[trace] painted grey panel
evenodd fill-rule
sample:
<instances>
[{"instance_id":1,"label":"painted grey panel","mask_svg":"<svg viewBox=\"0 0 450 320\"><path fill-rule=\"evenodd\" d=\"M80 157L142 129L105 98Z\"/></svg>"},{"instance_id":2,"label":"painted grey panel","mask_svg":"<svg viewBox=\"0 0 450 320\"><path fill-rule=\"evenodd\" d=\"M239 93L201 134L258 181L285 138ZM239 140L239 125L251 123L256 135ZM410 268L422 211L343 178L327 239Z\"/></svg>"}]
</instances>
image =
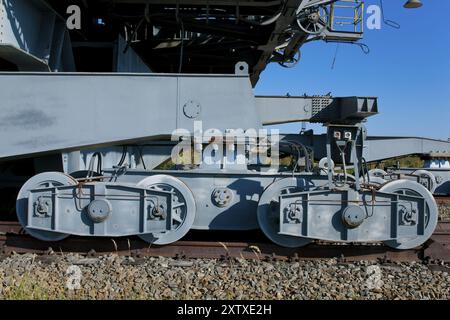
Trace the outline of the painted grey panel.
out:
<instances>
[{"instance_id":1,"label":"painted grey panel","mask_svg":"<svg viewBox=\"0 0 450 320\"><path fill-rule=\"evenodd\" d=\"M312 115L312 99L277 97L256 97L256 106L261 118L262 123L265 125L277 124L302 121L308 121Z\"/></svg>"},{"instance_id":2,"label":"painted grey panel","mask_svg":"<svg viewBox=\"0 0 450 320\"><path fill-rule=\"evenodd\" d=\"M368 137L365 142L364 155L366 161L377 161L390 158L413 154L447 153L450 152L450 142L423 138L407 137Z\"/></svg>"},{"instance_id":3,"label":"painted grey panel","mask_svg":"<svg viewBox=\"0 0 450 320\"><path fill-rule=\"evenodd\" d=\"M122 183L136 183L148 176L161 174L174 176L184 182L191 191L195 199L197 210L197 214L192 228L202 230L250 230L259 228L256 215L256 211L260 197L264 190L272 183L282 178L292 177L292 172L279 173L273 174L265 174L249 171L231 173L197 169L188 171L174 170L153 170L150 172L139 170L126 170L123 175L119 175L116 181ZM223 207L218 206L214 203L212 195L217 188L228 188L232 195L230 203ZM314 177L309 175L310 182L310 186L316 186L323 185L328 177L324 175ZM116 174L115 170L106 169L104 175ZM303 174L296 174L294 175L299 177Z\"/></svg>"},{"instance_id":4,"label":"painted grey panel","mask_svg":"<svg viewBox=\"0 0 450 320\"><path fill-rule=\"evenodd\" d=\"M0 78L0 93L2 97L0 124L0 157L8 157L55 150L60 150L139 138L171 132L175 127L175 118L177 97L166 93L177 91L177 79L173 77L97 75L39 74L2 74Z\"/></svg>"},{"instance_id":5,"label":"painted grey panel","mask_svg":"<svg viewBox=\"0 0 450 320\"><path fill-rule=\"evenodd\" d=\"M183 127L193 132L193 121L202 120L204 129L216 128L221 130L239 128L259 128L260 123L255 115L254 101L248 76L211 75L213 76L186 75L122 74L17 73L13 74L3 73L0 76L0 93L2 97L0 108L0 158L29 155L42 152L71 150L91 146L111 145L126 141L130 142L152 137L170 136L176 128ZM184 105L193 100L199 103L202 111L199 118L188 118L184 112Z\"/></svg>"},{"instance_id":6,"label":"painted grey panel","mask_svg":"<svg viewBox=\"0 0 450 320\"><path fill-rule=\"evenodd\" d=\"M246 76L236 76L232 81L227 77L216 77L210 81L205 81L205 77L179 77L179 97L177 113L177 128L182 128L188 130L193 133L194 125L194 121L202 121L203 125L203 130L212 129L242 129L253 128L257 129L261 127L259 116L255 108L255 102L250 82Z\"/></svg>"}]
</instances>

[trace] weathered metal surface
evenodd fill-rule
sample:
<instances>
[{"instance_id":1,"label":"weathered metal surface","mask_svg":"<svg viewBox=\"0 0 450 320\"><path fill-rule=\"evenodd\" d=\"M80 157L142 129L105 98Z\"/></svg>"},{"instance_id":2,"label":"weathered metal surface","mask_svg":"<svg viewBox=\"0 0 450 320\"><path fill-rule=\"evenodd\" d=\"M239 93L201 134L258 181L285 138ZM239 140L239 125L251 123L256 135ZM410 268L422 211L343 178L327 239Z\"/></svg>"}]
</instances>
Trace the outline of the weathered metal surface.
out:
<instances>
[{"instance_id":1,"label":"weathered metal surface","mask_svg":"<svg viewBox=\"0 0 450 320\"><path fill-rule=\"evenodd\" d=\"M388 183L378 190L361 185L357 169L352 181L345 172L343 181L331 168L315 174L308 165L303 173L273 171L268 173L249 170L246 165L237 166L231 170L221 164L217 167L209 166L187 170L168 170L158 173L167 177L165 184L167 190L180 189L167 179L179 180L193 196L196 206L193 210L192 223L182 224L187 228L214 230L247 230L260 227L269 238L274 239L273 234L281 235L279 246L298 247L308 243L304 239L316 239L333 241L358 242L384 241L389 246L400 249L409 249L424 243L430 236L436 225L438 211L431 193L422 185L414 181L399 179ZM167 237L172 242L178 240L177 231L171 227L174 219L182 222L181 218L173 218L174 212L166 209L175 204L170 200L159 199L162 215L155 221L151 213L154 209L150 204L154 185L146 185L145 189L139 188L139 181L146 178L151 179L159 172L133 169L118 170L122 162L116 167L103 169L102 173L110 182L96 180L82 184L73 180L64 182L51 177L68 177L61 173L42 173L29 179L20 191L17 203L17 210L21 224L39 239L48 241L61 240L68 235L118 236L156 234L160 237L145 237L149 243L170 243L159 238ZM327 139L327 161L341 162L344 167L347 163L359 168L363 145L363 131L360 123L352 124L374 111L375 105L366 110L361 110L358 100L350 99L358 109L346 112L340 111L342 118L329 117L339 122L345 119L341 124L328 124ZM282 186L276 186L267 203L262 202L266 189L275 180L284 180L293 182L298 188L284 195ZM113 212L99 223L92 219L93 214L84 214L96 202L105 203ZM359 207L361 212L358 225L344 223L342 216L352 204ZM229 189L231 201L228 206L217 205L212 198L217 187ZM230 157L226 152L220 160L235 160L237 156L233 150ZM273 200L279 197L279 210L273 211ZM305 152L305 161L312 163L309 155ZM243 159L251 157L244 150L242 154ZM175 195L172 200L183 198ZM271 217L275 212L279 219ZM258 208L258 222L255 215ZM338 104L342 109L346 104ZM284 178L290 174L292 179ZM169 227L161 229L166 223ZM143 228L145 224L151 229Z\"/></svg>"},{"instance_id":2,"label":"weathered metal surface","mask_svg":"<svg viewBox=\"0 0 450 320\"><path fill-rule=\"evenodd\" d=\"M426 167L422 168L387 168L389 174L390 173L408 175L417 175L417 173L422 173L430 178L430 183L433 187L433 193L436 195L450 195L450 167L442 167L438 168L434 167Z\"/></svg>"},{"instance_id":3,"label":"weathered metal surface","mask_svg":"<svg viewBox=\"0 0 450 320\"><path fill-rule=\"evenodd\" d=\"M332 123L336 124L351 123L358 123L365 119L378 113L378 109L377 98L369 97L342 97L344 98L325 96L310 97L284 96L256 96L255 103L263 125L270 125L283 123L304 121L320 123Z\"/></svg>"},{"instance_id":4,"label":"weathered metal surface","mask_svg":"<svg viewBox=\"0 0 450 320\"><path fill-rule=\"evenodd\" d=\"M443 221L439 222L431 238L433 240L437 242L441 243L446 246L450 246L450 239L448 235L450 234L450 221Z\"/></svg>"},{"instance_id":5,"label":"weathered metal surface","mask_svg":"<svg viewBox=\"0 0 450 320\"><path fill-rule=\"evenodd\" d=\"M384 241L391 247L409 249L424 243L430 236L436 224L437 208L431 194L436 184L429 172L413 175L407 180L400 174L384 185L383 177L377 177L379 183L370 183L365 163L408 154L448 154L450 142L415 138L368 138L363 124L366 118L378 113L377 99L370 97L254 97L252 89L268 62L276 62L287 68L299 62L301 45L314 40L353 42L362 38L364 5L359 1L345 1L350 16L334 15L336 0L245 1L241 2L189 0L164 2L135 0L117 1L120 5L111 7L98 0L90 7L83 1L83 15L95 7L95 19L82 19L83 27L73 29L64 21L70 1L11 0L1 2L0 65L3 71L55 71L40 73L0 72L0 79L0 165L7 178L21 172L21 177L32 176L19 193L16 210L21 224L35 238L52 242L65 239L68 235L119 236L138 235L149 243L166 244L181 239L190 229L245 230L260 228L274 242L289 247L305 245L315 239L350 242ZM315 135L311 132L282 136L280 144L276 134L266 137L248 137L219 151L218 141L230 132L262 129L264 125L301 121L325 123L326 135ZM188 148L197 150L203 163L168 163L173 168L162 173L152 169L170 158L172 142L190 141ZM252 163L252 149L265 149L272 155L292 157L291 164L284 167L262 155ZM290 196L276 184L290 175L295 181ZM197 137L210 129L221 131L220 136ZM231 245L235 253L246 254L241 244ZM427 252L433 257L442 248L431 245ZM349 19L348 28L338 30L341 20ZM53 161L35 160L41 155L50 156ZM311 209L311 201L320 202L317 210ZM77 180L64 174L71 174L89 179ZM314 168L315 160L321 160L322 168ZM20 157L29 163L15 165ZM59 171L40 175L39 171ZM272 211L278 200L280 207Z\"/></svg>"},{"instance_id":6,"label":"weathered metal surface","mask_svg":"<svg viewBox=\"0 0 450 320\"><path fill-rule=\"evenodd\" d=\"M7 233L20 233L23 229L21 225L16 221L0 221L0 235L3 235Z\"/></svg>"},{"instance_id":7,"label":"weathered metal surface","mask_svg":"<svg viewBox=\"0 0 450 320\"><path fill-rule=\"evenodd\" d=\"M282 248L272 244L262 243L232 242L203 242L181 241L163 247L151 246L144 242L134 239L124 239L72 238L56 243L40 242L30 237L21 235L9 235L5 238L0 238L0 245L3 244L4 254L33 252L39 254L44 254L48 252L50 247L54 252L98 253L97 254L117 253L122 255L155 256L195 258L225 258L229 257L250 259L267 260L279 259L283 260L339 258L346 261L375 260L400 261L420 261L422 253L420 249L398 251L382 246L321 245L310 245L301 249Z\"/></svg>"},{"instance_id":8,"label":"weathered metal surface","mask_svg":"<svg viewBox=\"0 0 450 320\"><path fill-rule=\"evenodd\" d=\"M410 155L415 154L424 155L435 152L439 152L446 153L450 151L450 142L441 140L413 137L385 137L369 136L365 142L364 156L367 162L380 161L386 159Z\"/></svg>"},{"instance_id":9,"label":"weathered metal surface","mask_svg":"<svg viewBox=\"0 0 450 320\"><path fill-rule=\"evenodd\" d=\"M39 254L48 254L49 252L62 253L102 254L115 253L122 255L139 256L160 256L176 258L214 258L218 259L235 258L266 260L285 260L294 261L308 259L320 259L337 258L342 262L346 262L366 260L371 261L421 261L425 259L430 262L437 261L450 262L449 249L445 244L450 242L450 223L440 223L437 228L437 234L433 235L432 240L424 246L408 250L397 250L381 245L338 245L327 243L312 244L300 249L284 248L265 242L252 242L242 241L249 233L234 235L239 241L232 241L225 236L222 241L203 241L195 240L181 241L165 246L152 246L145 242L134 237L128 238L89 238L71 237L63 241L54 243L42 242L23 234L11 233L5 236L0 235L0 244L4 254L33 252ZM435 240L435 235L440 234Z\"/></svg>"},{"instance_id":10,"label":"weathered metal surface","mask_svg":"<svg viewBox=\"0 0 450 320\"><path fill-rule=\"evenodd\" d=\"M194 121L201 120L204 130L214 128L224 130L228 128L261 128L254 104L254 100L248 76L212 75L182 75L178 76L146 74L66 74L57 73L37 74L0 74L0 92L2 99L0 122L0 159L52 151L72 150L90 146L98 146L140 141L154 137L169 136L178 128L190 132L194 132ZM183 112L183 106L193 99L202 105L202 115L194 119L186 117Z\"/></svg>"},{"instance_id":11,"label":"weathered metal surface","mask_svg":"<svg viewBox=\"0 0 450 320\"><path fill-rule=\"evenodd\" d=\"M431 261L438 261L449 262L450 260L450 247L448 243L449 241L447 236L447 244L440 243L431 239L431 244L430 244L425 248L423 253L423 257Z\"/></svg>"}]
</instances>

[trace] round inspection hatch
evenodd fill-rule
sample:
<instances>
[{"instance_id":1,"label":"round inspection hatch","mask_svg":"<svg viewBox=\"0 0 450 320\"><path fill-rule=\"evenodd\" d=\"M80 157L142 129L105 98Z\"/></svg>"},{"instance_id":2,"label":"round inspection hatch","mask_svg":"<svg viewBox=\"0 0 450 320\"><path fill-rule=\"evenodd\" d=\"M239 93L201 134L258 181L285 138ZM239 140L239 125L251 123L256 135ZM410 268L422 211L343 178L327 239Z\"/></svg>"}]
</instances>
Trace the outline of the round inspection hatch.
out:
<instances>
[{"instance_id":1,"label":"round inspection hatch","mask_svg":"<svg viewBox=\"0 0 450 320\"><path fill-rule=\"evenodd\" d=\"M191 100L187 102L186 102L183 107L183 112L186 117L192 119L194 119L200 116L201 111L201 107L200 103Z\"/></svg>"}]
</instances>

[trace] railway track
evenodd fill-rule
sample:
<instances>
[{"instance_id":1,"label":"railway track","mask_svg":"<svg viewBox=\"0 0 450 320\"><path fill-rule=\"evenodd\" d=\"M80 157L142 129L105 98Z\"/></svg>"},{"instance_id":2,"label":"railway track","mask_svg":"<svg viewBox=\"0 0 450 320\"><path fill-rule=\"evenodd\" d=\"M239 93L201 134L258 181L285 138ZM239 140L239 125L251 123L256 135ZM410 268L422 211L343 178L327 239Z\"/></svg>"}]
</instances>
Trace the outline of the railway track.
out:
<instances>
[{"instance_id":1,"label":"railway track","mask_svg":"<svg viewBox=\"0 0 450 320\"><path fill-rule=\"evenodd\" d=\"M445 206L450 206L450 197L448 196L435 196L435 199L438 205Z\"/></svg>"},{"instance_id":2,"label":"railway track","mask_svg":"<svg viewBox=\"0 0 450 320\"><path fill-rule=\"evenodd\" d=\"M297 249L283 248L273 244L269 243L257 235L251 236L255 241L243 241L244 234L234 232L232 238L215 239L207 241L197 240L202 238L201 234L188 234L188 240L179 241L173 244L164 246L152 246L136 237L124 238L92 238L70 237L60 242L51 243L39 241L25 234L17 222L0 222L0 248L2 254L22 253L53 254L78 253L93 256L111 253L136 257L153 256L160 256L176 258L212 258L221 259L240 258L249 259L294 261L304 259L315 259L338 258L343 262L349 262L362 260L397 261L427 261L432 263L439 262L450 263L450 221L439 223L431 239L423 246L409 250L395 250L380 244L334 244L319 242Z\"/></svg>"},{"instance_id":3,"label":"railway track","mask_svg":"<svg viewBox=\"0 0 450 320\"><path fill-rule=\"evenodd\" d=\"M450 263L450 221L440 221L432 237L422 246L409 250L396 250L380 244L336 244L324 242L316 242L305 247L294 249L280 247L271 243L259 232L217 232L213 235L209 232L191 232L182 240L166 246L151 246L137 237L121 238L98 238L70 237L62 241L53 243L39 241L27 235L17 221L0 221L0 254L24 253L51 254L79 253L92 256L113 253L137 257L152 256L159 256L177 258L210 258L221 259L240 258L249 259L294 261L304 259L315 259L338 258L342 261L350 262L364 260L395 261L421 261ZM439 206L450 206L450 197L439 197L435 198Z\"/></svg>"}]
</instances>

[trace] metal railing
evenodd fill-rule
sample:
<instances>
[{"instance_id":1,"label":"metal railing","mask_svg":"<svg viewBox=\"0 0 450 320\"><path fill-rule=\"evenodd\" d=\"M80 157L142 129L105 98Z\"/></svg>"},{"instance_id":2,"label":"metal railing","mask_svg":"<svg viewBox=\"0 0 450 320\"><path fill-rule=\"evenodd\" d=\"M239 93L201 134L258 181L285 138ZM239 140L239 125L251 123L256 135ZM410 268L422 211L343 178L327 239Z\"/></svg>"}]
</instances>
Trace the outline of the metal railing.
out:
<instances>
[{"instance_id":1,"label":"metal railing","mask_svg":"<svg viewBox=\"0 0 450 320\"><path fill-rule=\"evenodd\" d=\"M364 33L364 2L361 0L340 0L330 4L330 12L329 29L332 31L339 31L359 33Z\"/></svg>"}]
</instances>

